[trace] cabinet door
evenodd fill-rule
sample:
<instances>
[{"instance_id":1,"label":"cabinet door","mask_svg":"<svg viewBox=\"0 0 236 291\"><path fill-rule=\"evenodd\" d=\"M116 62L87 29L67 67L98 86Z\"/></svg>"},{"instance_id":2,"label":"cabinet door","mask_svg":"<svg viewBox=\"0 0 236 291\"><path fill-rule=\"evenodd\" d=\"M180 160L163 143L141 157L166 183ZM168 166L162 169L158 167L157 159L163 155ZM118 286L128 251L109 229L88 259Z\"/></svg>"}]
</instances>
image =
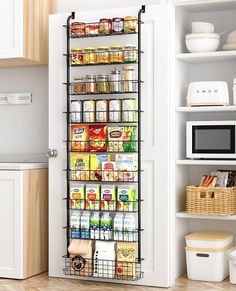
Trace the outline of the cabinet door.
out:
<instances>
[{"instance_id":1,"label":"cabinet door","mask_svg":"<svg viewBox=\"0 0 236 291\"><path fill-rule=\"evenodd\" d=\"M14 58L23 56L23 0L9 0L5 1L1 1L0 6L0 34L1 38L0 45L0 59Z\"/></svg>"},{"instance_id":2,"label":"cabinet door","mask_svg":"<svg viewBox=\"0 0 236 291\"><path fill-rule=\"evenodd\" d=\"M0 277L11 278L22 278L23 272L23 264L22 260L23 252L23 240L22 242L23 234L23 194L22 196L23 188L22 190L23 184L22 183L23 175L21 171L0 171L0 234L1 232L0 241Z\"/></svg>"}]
</instances>

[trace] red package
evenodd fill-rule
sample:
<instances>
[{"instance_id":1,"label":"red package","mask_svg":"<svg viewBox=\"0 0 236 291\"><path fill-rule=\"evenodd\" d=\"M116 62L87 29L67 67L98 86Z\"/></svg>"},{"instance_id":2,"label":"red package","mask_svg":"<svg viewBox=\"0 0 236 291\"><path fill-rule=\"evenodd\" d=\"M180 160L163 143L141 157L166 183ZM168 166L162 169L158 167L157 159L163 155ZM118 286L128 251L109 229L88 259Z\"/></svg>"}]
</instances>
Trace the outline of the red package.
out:
<instances>
[{"instance_id":1,"label":"red package","mask_svg":"<svg viewBox=\"0 0 236 291\"><path fill-rule=\"evenodd\" d=\"M89 125L90 141L90 146L89 144L90 151L101 152L105 152L107 148L106 145L106 133L107 127L105 126L91 125L90 127Z\"/></svg>"}]
</instances>

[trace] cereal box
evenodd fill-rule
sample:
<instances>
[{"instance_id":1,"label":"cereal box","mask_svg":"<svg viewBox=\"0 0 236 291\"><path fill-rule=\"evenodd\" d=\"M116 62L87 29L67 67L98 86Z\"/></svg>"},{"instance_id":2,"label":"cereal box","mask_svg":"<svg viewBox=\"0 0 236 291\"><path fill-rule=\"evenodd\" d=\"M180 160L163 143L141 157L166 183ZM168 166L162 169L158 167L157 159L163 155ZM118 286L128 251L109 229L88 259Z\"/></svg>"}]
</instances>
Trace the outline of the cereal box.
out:
<instances>
[{"instance_id":1,"label":"cereal box","mask_svg":"<svg viewBox=\"0 0 236 291\"><path fill-rule=\"evenodd\" d=\"M116 198L116 186L114 185L102 185L101 188L101 210L115 210Z\"/></svg>"},{"instance_id":2,"label":"cereal box","mask_svg":"<svg viewBox=\"0 0 236 291\"><path fill-rule=\"evenodd\" d=\"M91 125L90 127L89 125L90 141L89 145L90 151L101 152L105 152L106 150L106 131L107 127L105 126Z\"/></svg>"},{"instance_id":3,"label":"cereal box","mask_svg":"<svg viewBox=\"0 0 236 291\"><path fill-rule=\"evenodd\" d=\"M88 154L84 154L72 153L70 156L70 160L71 178L73 180L89 180L89 156Z\"/></svg>"},{"instance_id":4,"label":"cereal box","mask_svg":"<svg viewBox=\"0 0 236 291\"><path fill-rule=\"evenodd\" d=\"M119 181L118 173L116 169L116 162L110 161L106 162L102 162L102 180L105 181L113 181L111 182Z\"/></svg>"},{"instance_id":5,"label":"cereal box","mask_svg":"<svg viewBox=\"0 0 236 291\"><path fill-rule=\"evenodd\" d=\"M88 151L89 147L89 142L88 144L89 136L89 126L85 125L72 125L71 128L71 151Z\"/></svg>"},{"instance_id":6,"label":"cereal box","mask_svg":"<svg viewBox=\"0 0 236 291\"><path fill-rule=\"evenodd\" d=\"M118 173L118 181L128 181L132 182L137 181L138 173L137 171L138 169L137 155L135 154L119 154L117 155L116 156L116 166Z\"/></svg>"},{"instance_id":7,"label":"cereal box","mask_svg":"<svg viewBox=\"0 0 236 291\"><path fill-rule=\"evenodd\" d=\"M104 162L108 162L110 159L110 155L106 154L91 154L90 157L90 180L101 181L102 179L102 163Z\"/></svg>"},{"instance_id":8,"label":"cereal box","mask_svg":"<svg viewBox=\"0 0 236 291\"><path fill-rule=\"evenodd\" d=\"M70 207L73 209L84 209L84 205L85 189L84 185L81 184L77 186L71 186L70 189Z\"/></svg>"},{"instance_id":9,"label":"cereal box","mask_svg":"<svg viewBox=\"0 0 236 291\"><path fill-rule=\"evenodd\" d=\"M89 184L91 185L86 185L85 203L85 209L94 210L99 210L100 202L100 189L99 185L93 184Z\"/></svg>"},{"instance_id":10,"label":"cereal box","mask_svg":"<svg viewBox=\"0 0 236 291\"><path fill-rule=\"evenodd\" d=\"M108 135L108 151L113 152L129 152L136 151L136 126L124 126L122 127L108 127L107 133Z\"/></svg>"}]
</instances>

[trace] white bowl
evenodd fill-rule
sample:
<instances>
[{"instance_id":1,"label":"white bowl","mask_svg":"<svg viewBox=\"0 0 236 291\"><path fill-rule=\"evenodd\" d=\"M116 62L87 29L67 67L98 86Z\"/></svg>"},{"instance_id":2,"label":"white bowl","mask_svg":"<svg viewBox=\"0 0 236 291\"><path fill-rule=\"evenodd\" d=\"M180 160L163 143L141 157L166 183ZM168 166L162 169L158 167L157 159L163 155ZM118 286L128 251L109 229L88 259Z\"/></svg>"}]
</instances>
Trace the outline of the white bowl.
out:
<instances>
[{"instance_id":1,"label":"white bowl","mask_svg":"<svg viewBox=\"0 0 236 291\"><path fill-rule=\"evenodd\" d=\"M205 22L192 22L192 33L213 33L214 31L214 24Z\"/></svg>"},{"instance_id":2,"label":"white bowl","mask_svg":"<svg viewBox=\"0 0 236 291\"><path fill-rule=\"evenodd\" d=\"M212 33L208 33L202 34L204 33L200 33L196 34L190 34L186 35L186 46L189 51L190 52L194 53L201 52L213 52L217 50L219 46L220 42L220 38L219 34Z\"/></svg>"}]
</instances>

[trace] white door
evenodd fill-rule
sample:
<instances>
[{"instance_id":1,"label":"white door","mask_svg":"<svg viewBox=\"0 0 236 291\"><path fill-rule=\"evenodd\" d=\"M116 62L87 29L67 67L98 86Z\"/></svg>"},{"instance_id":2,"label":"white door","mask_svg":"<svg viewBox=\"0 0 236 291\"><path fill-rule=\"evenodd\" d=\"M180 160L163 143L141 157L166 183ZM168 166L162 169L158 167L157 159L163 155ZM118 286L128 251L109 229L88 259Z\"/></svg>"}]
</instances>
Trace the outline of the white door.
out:
<instances>
[{"instance_id":1,"label":"white door","mask_svg":"<svg viewBox=\"0 0 236 291\"><path fill-rule=\"evenodd\" d=\"M0 277L11 278L23 278L23 171L0 171L0 231L1 235L0 242Z\"/></svg>"},{"instance_id":2,"label":"white door","mask_svg":"<svg viewBox=\"0 0 236 291\"><path fill-rule=\"evenodd\" d=\"M0 33L1 37L0 46L0 59L8 58L23 57L23 8L24 0L8 0L6 1L1 1L0 6Z\"/></svg>"},{"instance_id":3,"label":"white door","mask_svg":"<svg viewBox=\"0 0 236 291\"><path fill-rule=\"evenodd\" d=\"M174 284L170 277L169 222L169 194L168 179L169 171L168 138L169 117L167 113L169 104L168 79L168 52L169 48L168 37L168 5L146 6L146 13L142 15L143 24L142 29L142 49L144 53L142 57L142 78L144 82L142 86L142 108L144 112L142 118L142 138L144 142L142 148L142 168L144 172L142 176L142 196L144 200L142 207L142 226L144 230L142 234L142 250L144 279L133 283L137 284L167 287ZM66 33L62 25L66 23L68 15L63 14L50 16L50 24L49 71L49 148L58 150L58 156L49 160L49 248L49 276L65 277L63 273L64 262L62 256L66 254L66 233L62 228L66 223L66 205L62 198L66 196L66 177L62 170L66 165L66 146L62 141L66 139L66 119L63 113L66 109L66 88L62 83L66 81L66 61L62 54L66 52ZM98 11L94 13L86 11L78 13L80 20L92 21L95 14L97 19L120 15L136 15L140 7ZM131 37L127 42L132 43ZM112 44L111 37L108 44ZM94 44L92 39L90 45ZM82 73L78 69L78 74Z\"/></svg>"}]
</instances>

